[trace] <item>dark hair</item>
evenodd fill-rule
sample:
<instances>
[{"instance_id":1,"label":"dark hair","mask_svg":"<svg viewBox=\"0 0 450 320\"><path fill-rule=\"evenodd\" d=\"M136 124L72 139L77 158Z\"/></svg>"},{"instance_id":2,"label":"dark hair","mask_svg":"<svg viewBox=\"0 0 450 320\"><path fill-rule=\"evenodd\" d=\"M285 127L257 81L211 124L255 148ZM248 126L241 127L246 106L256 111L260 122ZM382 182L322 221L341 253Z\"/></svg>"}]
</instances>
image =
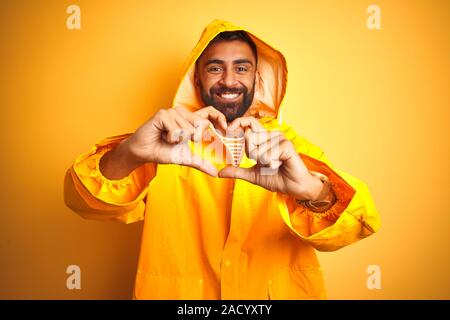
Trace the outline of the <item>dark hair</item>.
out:
<instances>
[{"instance_id":1,"label":"dark hair","mask_svg":"<svg viewBox=\"0 0 450 320\"><path fill-rule=\"evenodd\" d=\"M225 31L220 33L214 38L210 42L210 44L222 41L227 41L227 42L236 40L241 41L247 43L250 47L254 55L256 63L257 63L258 58L257 57L257 49L256 45L249 35L244 31L241 30L237 31Z\"/></svg>"}]
</instances>

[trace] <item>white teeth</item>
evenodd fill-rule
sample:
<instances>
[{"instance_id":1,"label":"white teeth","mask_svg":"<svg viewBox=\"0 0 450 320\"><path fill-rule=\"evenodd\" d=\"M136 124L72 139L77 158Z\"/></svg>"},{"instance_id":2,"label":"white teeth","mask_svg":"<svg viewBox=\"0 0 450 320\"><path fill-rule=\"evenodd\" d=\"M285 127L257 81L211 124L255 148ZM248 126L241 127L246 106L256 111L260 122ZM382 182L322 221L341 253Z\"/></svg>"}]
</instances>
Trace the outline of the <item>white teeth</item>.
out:
<instances>
[{"instance_id":1,"label":"white teeth","mask_svg":"<svg viewBox=\"0 0 450 320\"><path fill-rule=\"evenodd\" d=\"M237 98L240 95L237 93L228 93L224 94L221 94L220 96L225 99L231 99L229 100Z\"/></svg>"}]
</instances>

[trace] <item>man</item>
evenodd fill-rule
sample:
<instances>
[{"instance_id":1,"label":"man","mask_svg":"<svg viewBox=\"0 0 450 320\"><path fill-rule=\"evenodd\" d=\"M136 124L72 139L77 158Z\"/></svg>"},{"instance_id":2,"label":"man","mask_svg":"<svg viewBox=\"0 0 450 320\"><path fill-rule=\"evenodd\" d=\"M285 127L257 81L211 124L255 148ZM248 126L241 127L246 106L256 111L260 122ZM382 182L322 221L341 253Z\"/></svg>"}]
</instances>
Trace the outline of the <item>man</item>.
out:
<instances>
[{"instance_id":1,"label":"man","mask_svg":"<svg viewBox=\"0 0 450 320\"><path fill-rule=\"evenodd\" d=\"M279 122L277 117L286 88L287 67L283 55L253 35L224 21L214 20L205 30L185 65L185 72L174 99L173 108L160 110L133 134L111 137L98 142L90 152L79 157L66 174L65 199L68 206L85 218L128 223L145 220L134 295L138 299L280 299L325 298L323 280L315 249L326 251L336 250L376 232L380 226L379 216L368 190L364 183L348 174L333 168L321 150L298 135L288 126ZM206 131L217 141L228 141L220 136L240 131L245 133L245 152L238 166L232 166L193 147L197 143L204 145Z\"/></svg>"}]
</instances>

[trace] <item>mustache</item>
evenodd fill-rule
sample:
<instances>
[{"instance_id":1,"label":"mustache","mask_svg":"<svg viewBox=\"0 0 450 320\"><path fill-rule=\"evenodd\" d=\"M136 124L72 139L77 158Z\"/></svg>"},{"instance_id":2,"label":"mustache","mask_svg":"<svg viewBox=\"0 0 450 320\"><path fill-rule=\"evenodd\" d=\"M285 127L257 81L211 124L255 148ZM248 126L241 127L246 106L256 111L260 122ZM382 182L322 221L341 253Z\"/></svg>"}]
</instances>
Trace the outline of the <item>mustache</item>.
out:
<instances>
[{"instance_id":1,"label":"mustache","mask_svg":"<svg viewBox=\"0 0 450 320\"><path fill-rule=\"evenodd\" d=\"M247 91L248 90L244 87L233 87L231 88L223 86L218 86L220 87L212 87L210 90L211 95L216 94L233 94L244 93L244 95Z\"/></svg>"}]
</instances>

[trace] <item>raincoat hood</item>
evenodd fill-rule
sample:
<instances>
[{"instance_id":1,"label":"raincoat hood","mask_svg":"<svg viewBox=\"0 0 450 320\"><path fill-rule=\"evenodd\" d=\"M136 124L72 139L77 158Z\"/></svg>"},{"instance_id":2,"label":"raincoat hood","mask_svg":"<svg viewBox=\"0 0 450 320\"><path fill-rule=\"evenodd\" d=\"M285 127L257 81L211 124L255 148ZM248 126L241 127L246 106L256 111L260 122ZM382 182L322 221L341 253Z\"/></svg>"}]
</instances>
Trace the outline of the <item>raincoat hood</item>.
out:
<instances>
[{"instance_id":1,"label":"raincoat hood","mask_svg":"<svg viewBox=\"0 0 450 320\"><path fill-rule=\"evenodd\" d=\"M287 82L287 68L286 61L282 53L272 47L245 29L234 25L228 22L220 20L213 20L204 30L197 44L192 51L182 68L180 83L173 102L173 106L181 106L192 111L196 111L204 106L194 82L195 68L195 63L207 46L219 33L227 31L246 31L256 45L258 58L256 77L259 77L258 85L255 86L255 93L252 105L247 110L246 115L258 118L269 116L268 117L278 118L281 104L285 95Z\"/></svg>"}]
</instances>

